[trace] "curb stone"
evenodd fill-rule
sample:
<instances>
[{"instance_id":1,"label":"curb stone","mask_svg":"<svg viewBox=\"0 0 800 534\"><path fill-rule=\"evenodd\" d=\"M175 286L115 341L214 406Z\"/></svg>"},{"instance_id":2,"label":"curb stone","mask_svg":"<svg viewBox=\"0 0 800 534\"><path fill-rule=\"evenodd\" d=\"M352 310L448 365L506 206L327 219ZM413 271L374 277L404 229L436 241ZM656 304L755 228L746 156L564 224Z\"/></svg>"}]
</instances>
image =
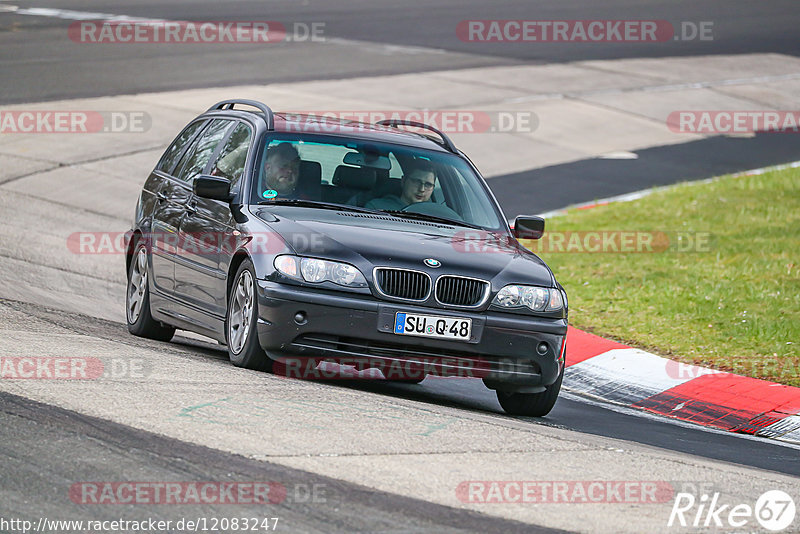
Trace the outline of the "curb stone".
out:
<instances>
[{"instance_id":1,"label":"curb stone","mask_svg":"<svg viewBox=\"0 0 800 534\"><path fill-rule=\"evenodd\" d=\"M570 327L567 337L569 347L564 382L564 386L573 392L598 397L610 402L673 418L723 430L800 444L800 388L677 362Z\"/></svg>"}]
</instances>

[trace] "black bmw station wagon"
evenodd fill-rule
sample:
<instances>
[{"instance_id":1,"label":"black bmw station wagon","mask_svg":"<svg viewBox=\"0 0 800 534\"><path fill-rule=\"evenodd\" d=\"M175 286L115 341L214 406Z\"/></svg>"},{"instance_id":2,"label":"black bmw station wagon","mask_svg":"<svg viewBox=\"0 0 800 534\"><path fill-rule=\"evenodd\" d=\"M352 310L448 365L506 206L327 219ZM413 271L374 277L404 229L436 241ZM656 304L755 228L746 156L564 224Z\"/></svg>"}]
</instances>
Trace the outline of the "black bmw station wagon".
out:
<instances>
[{"instance_id":1,"label":"black bmw station wagon","mask_svg":"<svg viewBox=\"0 0 800 534\"><path fill-rule=\"evenodd\" d=\"M568 297L544 262L520 244L518 239L538 239L544 230L543 218L518 216L511 228L480 172L444 133L428 125L404 120L388 120L373 124L278 113L257 101L231 100L218 103L188 124L167 149L143 186L128 239L126 310L130 333L167 342L178 328L211 337L227 346L230 359L237 367L276 372L301 362L306 370L318 365L350 366L360 372L378 367L386 378L415 383L432 374L478 377L495 392L502 407L510 414L543 416L553 408L564 374ZM407 371L391 377L394 369Z\"/></svg>"}]
</instances>

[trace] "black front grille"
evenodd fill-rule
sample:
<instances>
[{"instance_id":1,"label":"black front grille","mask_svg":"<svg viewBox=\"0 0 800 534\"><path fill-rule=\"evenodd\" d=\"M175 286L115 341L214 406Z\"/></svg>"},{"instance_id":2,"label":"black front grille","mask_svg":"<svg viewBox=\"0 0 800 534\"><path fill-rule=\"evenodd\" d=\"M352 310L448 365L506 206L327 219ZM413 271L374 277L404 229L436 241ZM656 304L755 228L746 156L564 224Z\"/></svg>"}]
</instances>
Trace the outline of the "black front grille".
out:
<instances>
[{"instance_id":1,"label":"black front grille","mask_svg":"<svg viewBox=\"0 0 800 534\"><path fill-rule=\"evenodd\" d=\"M376 270L376 282L379 290L387 296L411 300L421 301L426 299L429 294L431 282L429 276L422 272L400 269L380 268Z\"/></svg>"},{"instance_id":2,"label":"black front grille","mask_svg":"<svg viewBox=\"0 0 800 534\"><path fill-rule=\"evenodd\" d=\"M488 282L469 278L445 275L439 278L436 285L436 297L440 303L459 306L476 306L482 303L485 297L488 287Z\"/></svg>"}]
</instances>

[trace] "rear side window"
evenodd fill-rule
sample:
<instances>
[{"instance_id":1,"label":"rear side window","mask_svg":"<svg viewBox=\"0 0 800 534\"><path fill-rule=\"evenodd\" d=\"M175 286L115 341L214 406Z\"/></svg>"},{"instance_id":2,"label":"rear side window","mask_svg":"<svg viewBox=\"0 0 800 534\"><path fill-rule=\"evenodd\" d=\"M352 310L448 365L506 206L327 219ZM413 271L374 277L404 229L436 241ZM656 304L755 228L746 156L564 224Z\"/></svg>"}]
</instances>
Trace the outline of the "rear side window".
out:
<instances>
[{"instance_id":1,"label":"rear side window","mask_svg":"<svg viewBox=\"0 0 800 534\"><path fill-rule=\"evenodd\" d=\"M206 122L204 119L191 124L183 130L163 155L156 169L166 173L170 173L184 151L196 134Z\"/></svg>"},{"instance_id":2,"label":"rear side window","mask_svg":"<svg viewBox=\"0 0 800 534\"><path fill-rule=\"evenodd\" d=\"M179 166L181 170L175 173L176 177L183 181L190 181L196 176L202 173L219 144L224 138L228 130L232 126L232 121L223 119L215 119L201 135L198 140L189 152L184 156L183 161Z\"/></svg>"}]
</instances>

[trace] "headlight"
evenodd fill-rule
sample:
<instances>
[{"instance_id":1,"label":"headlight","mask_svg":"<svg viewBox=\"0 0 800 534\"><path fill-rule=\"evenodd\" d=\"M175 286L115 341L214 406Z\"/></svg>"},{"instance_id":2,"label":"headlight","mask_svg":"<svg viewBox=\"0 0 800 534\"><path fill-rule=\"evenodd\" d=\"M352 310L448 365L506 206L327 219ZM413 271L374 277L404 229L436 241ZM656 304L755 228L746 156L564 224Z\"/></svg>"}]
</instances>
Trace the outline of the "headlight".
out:
<instances>
[{"instance_id":1,"label":"headlight","mask_svg":"<svg viewBox=\"0 0 800 534\"><path fill-rule=\"evenodd\" d=\"M328 267L325 261L316 259L302 258L301 261L301 269L302 277L308 282L315 283L319 283L326 280Z\"/></svg>"},{"instance_id":2,"label":"headlight","mask_svg":"<svg viewBox=\"0 0 800 534\"><path fill-rule=\"evenodd\" d=\"M534 286L516 285L507 285L500 290L493 301L494 305L504 308L513 308L526 307L533 311L539 312L546 311L557 311L563 308L564 304L560 290Z\"/></svg>"},{"instance_id":3,"label":"headlight","mask_svg":"<svg viewBox=\"0 0 800 534\"><path fill-rule=\"evenodd\" d=\"M312 258L304 258L288 255L280 255L275 258L274 263L276 270L291 278L300 279L310 283L321 283L327 281L346 287L357 288L367 287L367 283L362 273L355 267L349 264Z\"/></svg>"}]
</instances>

